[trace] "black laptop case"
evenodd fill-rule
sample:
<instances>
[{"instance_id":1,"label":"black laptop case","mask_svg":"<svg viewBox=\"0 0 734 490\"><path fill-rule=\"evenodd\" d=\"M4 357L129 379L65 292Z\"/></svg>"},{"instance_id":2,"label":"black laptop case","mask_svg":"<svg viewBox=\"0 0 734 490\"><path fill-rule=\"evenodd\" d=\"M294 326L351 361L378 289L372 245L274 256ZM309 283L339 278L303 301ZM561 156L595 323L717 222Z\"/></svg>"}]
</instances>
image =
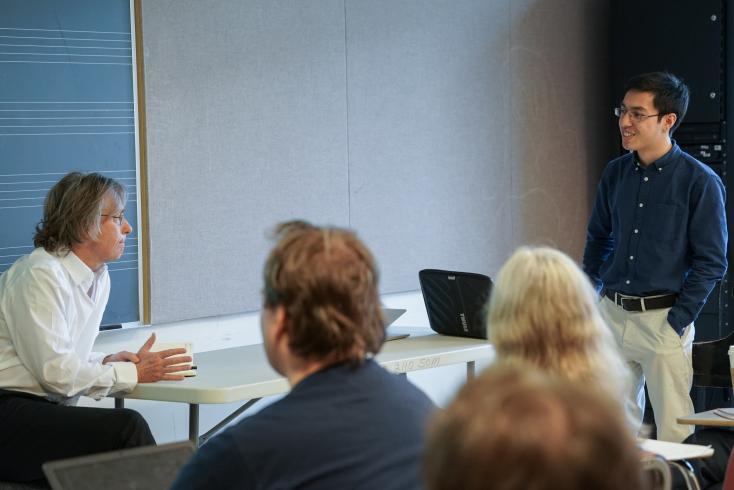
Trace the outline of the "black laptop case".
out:
<instances>
[{"instance_id":1,"label":"black laptop case","mask_svg":"<svg viewBox=\"0 0 734 490\"><path fill-rule=\"evenodd\" d=\"M475 273L440 270L436 269L424 269L419 272L419 279L431 329L440 334L487 339L486 320L486 307L492 287L491 279L487 276Z\"/></svg>"}]
</instances>

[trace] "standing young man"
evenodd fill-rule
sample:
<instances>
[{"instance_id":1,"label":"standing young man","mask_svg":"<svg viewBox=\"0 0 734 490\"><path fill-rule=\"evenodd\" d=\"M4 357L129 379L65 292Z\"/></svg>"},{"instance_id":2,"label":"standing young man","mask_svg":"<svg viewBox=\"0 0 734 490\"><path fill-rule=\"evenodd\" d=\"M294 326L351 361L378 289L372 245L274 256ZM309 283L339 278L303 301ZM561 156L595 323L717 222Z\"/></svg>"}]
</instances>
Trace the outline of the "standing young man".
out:
<instances>
[{"instance_id":1,"label":"standing young man","mask_svg":"<svg viewBox=\"0 0 734 490\"><path fill-rule=\"evenodd\" d=\"M727 231L724 187L718 176L708 167L682 151L671 137L686 113L689 95L687 86L671 73L657 72L635 76L627 82L621 107L616 108L623 147L631 152L610 162L604 170L589 225L583 263L585 270L597 288L603 291L601 309L612 329L634 376L632 397L637 403L637 418L641 420L645 404L644 385L646 380L660 440L681 442L693 428L677 424L676 418L693 412L690 392L692 381L691 349L695 332L693 324L716 282L722 279L726 270Z\"/></svg>"},{"instance_id":2,"label":"standing young man","mask_svg":"<svg viewBox=\"0 0 734 490\"><path fill-rule=\"evenodd\" d=\"M315 227L302 222L289 222L278 227L278 241L265 264L264 305L261 320L265 352L272 367L288 379L292 391L285 397L235 425L205 444L182 471L172 488L178 490L215 489L422 489L421 462L423 446L423 430L433 406L427 397L404 377L389 373L371 358L382 346L385 334L380 311L377 270L371 253L353 233L340 229Z\"/></svg>"},{"instance_id":3,"label":"standing young man","mask_svg":"<svg viewBox=\"0 0 734 490\"><path fill-rule=\"evenodd\" d=\"M35 250L29 255L19 258L0 278L0 455L0 481L30 481L43 479L41 465L47 461L155 443L145 420L133 410L83 407L74 406L80 394L98 399L112 392L132 390L137 383L184 379L175 373L189 366L171 366L179 362L191 362L190 357L176 355L184 353L184 348L150 353L155 337L150 338L137 353L124 352L108 355L91 351L109 295L110 283L106 263L118 259L124 251L125 239L132 229L124 215L125 191L118 182L98 174L70 173L52 188L45 200L43 217L34 237Z\"/></svg>"}]
</instances>

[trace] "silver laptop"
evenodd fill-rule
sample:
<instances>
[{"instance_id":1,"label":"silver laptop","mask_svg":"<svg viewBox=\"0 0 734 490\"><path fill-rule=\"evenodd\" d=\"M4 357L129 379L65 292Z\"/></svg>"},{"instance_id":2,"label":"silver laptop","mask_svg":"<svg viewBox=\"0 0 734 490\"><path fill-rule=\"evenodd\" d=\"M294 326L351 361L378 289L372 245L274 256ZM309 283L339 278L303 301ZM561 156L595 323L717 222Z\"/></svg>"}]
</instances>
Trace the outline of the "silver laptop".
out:
<instances>
[{"instance_id":1,"label":"silver laptop","mask_svg":"<svg viewBox=\"0 0 734 490\"><path fill-rule=\"evenodd\" d=\"M385 308L381 308L384 326L386 330L386 341L390 341L408 337L409 333L398 330L390 325L394 322L408 310L405 309Z\"/></svg>"},{"instance_id":2,"label":"silver laptop","mask_svg":"<svg viewBox=\"0 0 734 490\"><path fill-rule=\"evenodd\" d=\"M195 452L193 442L186 441L154 446L150 446L114 451L44 463L42 468L53 490L159 490L169 489L181 468Z\"/></svg>"}]
</instances>

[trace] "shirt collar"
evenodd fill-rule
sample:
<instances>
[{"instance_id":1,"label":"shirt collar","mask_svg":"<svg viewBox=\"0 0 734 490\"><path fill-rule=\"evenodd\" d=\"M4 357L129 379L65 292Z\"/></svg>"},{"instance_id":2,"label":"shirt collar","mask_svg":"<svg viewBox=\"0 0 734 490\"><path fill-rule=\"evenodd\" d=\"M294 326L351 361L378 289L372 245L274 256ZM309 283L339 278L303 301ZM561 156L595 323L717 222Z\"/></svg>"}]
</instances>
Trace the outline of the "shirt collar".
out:
<instances>
[{"instance_id":1,"label":"shirt collar","mask_svg":"<svg viewBox=\"0 0 734 490\"><path fill-rule=\"evenodd\" d=\"M69 273L75 284L81 286L84 291L88 291L94 281L98 279L107 269L107 265L105 264L96 271L93 271L77 256L73 252L69 251L67 254L62 253L58 255L60 261Z\"/></svg>"},{"instance_id":2,"label":"shirt collar","mask_svg":"<svg viewBox=\"0 0 734 490\"><path fill-rule=\"evenodd\" d=\"M671 140L672 146L670 150L656 161L645 167L640 164L635 151L634 158L635 168L642 170L647 168L661 171L665 168L674 163L681 151L675 140Z\"/></svg>"}]
</instances>

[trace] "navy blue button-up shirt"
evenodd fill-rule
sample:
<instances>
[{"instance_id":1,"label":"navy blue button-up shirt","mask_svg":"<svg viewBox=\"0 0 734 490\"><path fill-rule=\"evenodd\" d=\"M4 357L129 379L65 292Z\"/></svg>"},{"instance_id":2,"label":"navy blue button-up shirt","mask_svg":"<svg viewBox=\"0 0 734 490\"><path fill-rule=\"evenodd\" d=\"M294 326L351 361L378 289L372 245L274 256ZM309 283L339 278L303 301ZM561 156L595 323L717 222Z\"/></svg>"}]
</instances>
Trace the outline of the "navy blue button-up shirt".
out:
<instances>
[{"instance_id":1,"label":"navy blue button-up shirt","mask_svg":"<svg viewBox=\"0 0 734 490\"><path fill-rule=\"evenodd\" d=\"M725 191L720 178L708 167L682 151L674 142L671 150L662 157L646 167L639 164L633 152L611 161L603 172L589 225L583 263L584 269L598 290L602 287L625 294L637 296L678 293L678 299L668 315L668 322L680 334L686 326L696 319L716 282L722 279L727 267L726 253L728 236L725 212Z\"/></svg>"}]
</instances>

